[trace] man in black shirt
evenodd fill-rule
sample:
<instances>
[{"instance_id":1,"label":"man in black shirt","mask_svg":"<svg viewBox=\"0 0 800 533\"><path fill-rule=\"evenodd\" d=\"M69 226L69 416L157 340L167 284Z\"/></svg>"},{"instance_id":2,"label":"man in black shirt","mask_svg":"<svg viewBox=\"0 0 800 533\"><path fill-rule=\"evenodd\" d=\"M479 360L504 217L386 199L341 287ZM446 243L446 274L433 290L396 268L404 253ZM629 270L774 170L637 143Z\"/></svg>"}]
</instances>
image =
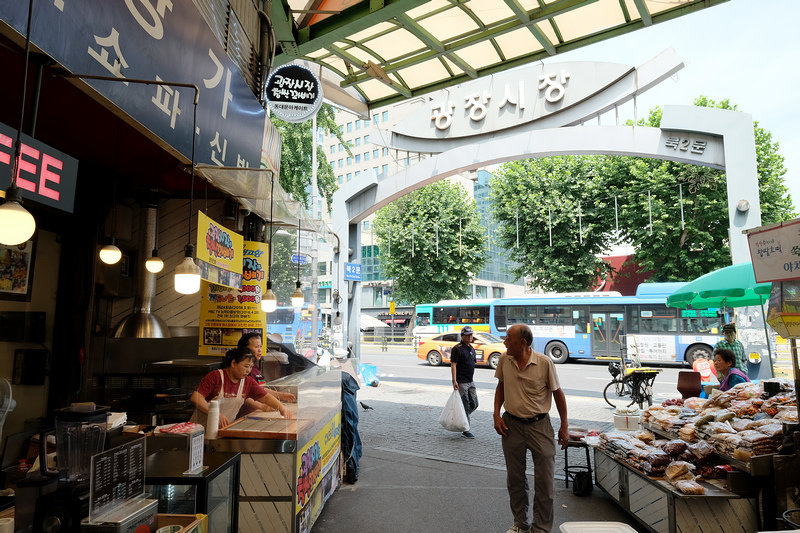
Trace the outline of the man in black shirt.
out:
<instances>
[{"instance_id":1,"label":"man in black shirt","mask_svg":"<svg viewBox=\"0 0 800 533\"><path fill-rule=\"evenodd\" d=\"M476 362L476 352L471 344L473 332L471 326L464 326L461 330L461 341L453 347L450 356L452 377L454 389L459 391L468 419L470 414L476 410L478 405L477 391L473 379ZM474 439L474 435L469 431L464 431L462 434L465 438Z\"/></svg>"}]
</instances>

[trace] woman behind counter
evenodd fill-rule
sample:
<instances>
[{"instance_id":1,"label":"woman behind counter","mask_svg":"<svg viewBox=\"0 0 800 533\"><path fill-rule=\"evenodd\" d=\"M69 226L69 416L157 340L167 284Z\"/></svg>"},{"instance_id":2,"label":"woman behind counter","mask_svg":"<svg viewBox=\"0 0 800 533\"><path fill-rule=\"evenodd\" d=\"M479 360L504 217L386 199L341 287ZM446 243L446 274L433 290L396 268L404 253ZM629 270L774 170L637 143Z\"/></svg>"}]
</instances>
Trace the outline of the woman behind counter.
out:
<instances>
[{"instance_id":1,"label":"woman behind counter","mask_svg":"<svg viewBox=\"0 0 800 533\"><path fill-rule=\"evenodd\" d=\"M190 399L196 407L196 411L191 420L206 427L208 411L208 402L212 400L218 400L220 412L219 421L219 428L227 427L234 420L247 399L252 399L260 403L260 408L265 411L278 410L284 418L291 418L291 414L278 399L268 393L253 379L247 378L253 366L254 354L247 349L236 348L229 350L226 354L222 369L210 372L203 378Z\"/></svg>"},{"instance_id":2,"label":"woman behind counter","mask_svg":"<svg viewBox=\"0 0 800 533\"><path fill-rule=\"evenodd\" d=\"M267 386L265 377L261 374L260 365L262 354L263 344L261 335L257 333L246 333L240 339L238 343L238 348L243 349L249 349L253 354L255 358L253 367L249 375L256 380L259 385L266 388L266 392L271 395L275 396L278 400L288 402L293 402L297 400L292 393L279 392Z\"/></svg>"},{"instance_id":3,"label":"woman behind counter","mask_svg":"<svg viewBox=\"0 0 800 533\"><path fill-rule=\"evenodd\" d=\"M740 383L750 382L746 374L735 368L736 355L731 350L723 348L718 348L714 350L714 359L713 363L716 371L717 376L720 381L720 385L719 390L723 392L728 390Z\"/></svg>"}]
</instances>

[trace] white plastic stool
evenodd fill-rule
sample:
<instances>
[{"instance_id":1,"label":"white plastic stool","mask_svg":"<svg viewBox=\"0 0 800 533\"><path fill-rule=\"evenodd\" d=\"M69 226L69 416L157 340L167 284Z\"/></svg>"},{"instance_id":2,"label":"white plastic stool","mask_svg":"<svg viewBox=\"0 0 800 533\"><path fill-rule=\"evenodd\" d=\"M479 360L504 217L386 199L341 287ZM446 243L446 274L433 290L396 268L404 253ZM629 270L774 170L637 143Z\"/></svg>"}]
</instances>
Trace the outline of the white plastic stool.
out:
<instances>
[{"instance_id":1,"label":"white plastic stool","mask_svg":"<svg viewBox=\"0 0 800 533\"><path fill-rule=\"evenodd\" d=\"M637 533L637 531L630 526L626 524L618 522L567 522L560 525L559 528L561 533Z\"/></svg>"}]
</instances>

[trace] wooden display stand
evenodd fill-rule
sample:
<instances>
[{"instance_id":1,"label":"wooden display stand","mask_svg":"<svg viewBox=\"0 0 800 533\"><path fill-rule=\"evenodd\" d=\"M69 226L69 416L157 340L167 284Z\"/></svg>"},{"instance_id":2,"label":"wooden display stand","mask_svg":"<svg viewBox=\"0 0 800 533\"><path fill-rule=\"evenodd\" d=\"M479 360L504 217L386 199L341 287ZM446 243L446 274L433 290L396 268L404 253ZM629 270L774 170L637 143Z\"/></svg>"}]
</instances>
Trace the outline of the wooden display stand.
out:
<instances>
[{"instance_id":1,"label":"wooden display stand","mask_svg":"<svg viewBox=\"0 0 800 533\"><path fill-rule=\"evenodd\" d=\"M701 482L706 491L705 495L686 495L677 490L664 479L650 478L641 472L595 448L594 454L595 462L596 484L622 507L653 533L674 533L696 531L723 531L727 533L751 533L758 530L756 499L742 498L717 486Z\"/></svg>"}]
</instances>

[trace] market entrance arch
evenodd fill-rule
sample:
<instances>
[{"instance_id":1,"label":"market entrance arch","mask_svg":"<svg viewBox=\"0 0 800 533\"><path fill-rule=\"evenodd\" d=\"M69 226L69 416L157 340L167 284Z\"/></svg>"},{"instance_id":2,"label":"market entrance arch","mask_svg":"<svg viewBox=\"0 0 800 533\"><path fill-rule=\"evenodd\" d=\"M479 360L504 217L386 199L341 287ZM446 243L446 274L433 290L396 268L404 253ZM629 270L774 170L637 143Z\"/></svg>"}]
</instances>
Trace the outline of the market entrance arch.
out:
<instances>
[{"instance_id":1,"label":"market entrance arch","mask_svg":"<svg viewBox=\"0 0 800 533\"><path fill-rule=\"evenodd\" d=\"M665 106L660 128L629 126L581 126L531 130L476 142L465 142L461 145L431 157L379 181L377 176L346 184L333 195L333 230L339 238L339 253L334 254L334 264L360 261L360 222L380 208L413 191L437 181L463 172L518 159L562 155L606 154L662 159L726 170L728 200L730 246L733 264L749 261L747 238L741 231L761 225L761 217L757 177L755 145L752 116L746 113L693 106ZM356 354L360 353L359 338L360 292L353 281L344 282L344 269L335 267L334 272L341 273L333 279L333 289L344 297L338 309L344 324L344 343L351 346Z\"/></svg>"}]
</instances>

